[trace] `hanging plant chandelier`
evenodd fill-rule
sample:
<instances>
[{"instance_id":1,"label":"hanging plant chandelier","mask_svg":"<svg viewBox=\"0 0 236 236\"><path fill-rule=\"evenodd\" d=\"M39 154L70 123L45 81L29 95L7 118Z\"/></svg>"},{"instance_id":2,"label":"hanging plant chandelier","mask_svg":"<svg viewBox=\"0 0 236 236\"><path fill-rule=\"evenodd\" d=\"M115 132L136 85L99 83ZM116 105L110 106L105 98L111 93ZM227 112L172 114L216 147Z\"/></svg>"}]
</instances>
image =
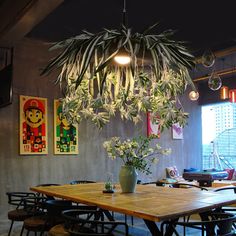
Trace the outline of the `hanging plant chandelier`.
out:
<instances>
[{"instance_id":1,"label":"hanging plant chandelier","mask_svg":"<svg viewBox=\"0 0 236 236\"><path fill-rule=\"evenodd\" d=\"M60 67L60 73L56 79L56 83L60 84L65 96L62 98L64 114L69 121L79 123L83 119L91 119L100 129L109 121L111 117L119 113L122 119L130 120L136 123L141 120L141 113L150 112L156 117L158 116L159 122L162 129L168 128L174 123L178 122L182 125L184 125L188 116L184 111L178 99L179 95L183 94L188 84L194 88L194 85L189 75L188 71L194 64L194 57L191 55L183 42L173 40L174 31L168 30L158 34L149 33L159 25L156 24L150 27L142 33L132 33L131 29L127 27L124 20L120 29L104 29L100 32L95 34L85 31L80 35L55 43L49 50L59 50L58 55L49 62L42 72L43 76ZM120 65L114 62L114 58L122 52L129 55L131 59L130 63L125 65ZM124 2L123 20L125 19L125 0Z\"/></svg>"}]
</instances>

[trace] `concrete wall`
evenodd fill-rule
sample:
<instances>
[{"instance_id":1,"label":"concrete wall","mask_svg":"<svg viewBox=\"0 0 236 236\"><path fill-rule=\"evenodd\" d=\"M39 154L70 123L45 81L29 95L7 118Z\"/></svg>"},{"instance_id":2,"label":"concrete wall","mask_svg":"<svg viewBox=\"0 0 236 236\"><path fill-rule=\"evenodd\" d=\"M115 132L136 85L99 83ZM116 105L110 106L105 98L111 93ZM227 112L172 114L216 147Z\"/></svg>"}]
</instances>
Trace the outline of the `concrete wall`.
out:
<instances>
[{"instance_id":1,"label":"concrete wall","mask_svg":"<svg viewBox=\"0 0 236 236\"><path fill-rule=\"evenodd\" d=\"M96 181L101 181L105 180L107 171L114 173L114 180L117 181L120 164L119 160L113 161L107 158L102 145L105 140L113 136L131 137L137 134L146 134L146 116L143 117L144 122L135 126L133 123L121 121L119 118L114 118L104 129L100 131L93 126L89 121L83 121L79 126L79 143L80 155L53 155L53 99L60 97L59 87L53 84L54 78L53 74L46 78L40 77L40 68L46 65L51 55L48 51L48 45L42 42L25 39L16 45L14 57L13 90L13 103L6 107L0 109L0 179L1 183L0 194L0 219L6 219L9 207L7 203L6 191L28 191L30 186L46 183L67 183L71 180L78 179L88 179ZM165 166L176 165L181 173L184 168L195 167L200 168L201 164L201 125L200 108L196 102L191 102L187 97L183 96L182 100L186 111L190 113L188 124L184 129L184 140L173 140L171 134L171 130L164 131L159 140L154 140L153 143L158 142L164 147L172 147L172 155L162 157L158 165L153 167L153 173L151 176L139 175L139 179L146 181L160 179L165 177ZM48 99L49 155L35 156L19 156L19 95L24 95L44 97Z\"/></svg>"}]
</instances>

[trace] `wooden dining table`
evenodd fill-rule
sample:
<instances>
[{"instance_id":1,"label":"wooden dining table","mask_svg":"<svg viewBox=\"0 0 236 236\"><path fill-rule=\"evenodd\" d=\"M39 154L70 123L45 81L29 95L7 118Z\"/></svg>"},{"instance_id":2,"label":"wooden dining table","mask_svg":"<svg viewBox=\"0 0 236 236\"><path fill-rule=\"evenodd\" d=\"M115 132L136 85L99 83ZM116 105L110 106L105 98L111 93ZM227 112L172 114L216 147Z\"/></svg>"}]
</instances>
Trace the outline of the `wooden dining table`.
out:
<instances>
[{"instance_id":1,"label":"wooden dining table","mask_svg":"<svg viewBox=\"0 0 236 236\"><path fill-rule=\"evenodd\" d=\"M205 212L215 208L236 203L236 194L233 193L206 191L202 191L198 189L186 189L178 188L160 187L153 185L137 185L135 193L122 193L119 185L117 183L114 193L103 193L104 187L104 183L90 183L88 184L69 185L51 186L31 187L30 190L47 195L89 205L95 205L104 210L122 213L132 216L142 218L153 235L156 236L162 235L160 230L156 223L157 222L161 222L165 220L175 220L181 217Z\"/></svg>"}]
</instances>

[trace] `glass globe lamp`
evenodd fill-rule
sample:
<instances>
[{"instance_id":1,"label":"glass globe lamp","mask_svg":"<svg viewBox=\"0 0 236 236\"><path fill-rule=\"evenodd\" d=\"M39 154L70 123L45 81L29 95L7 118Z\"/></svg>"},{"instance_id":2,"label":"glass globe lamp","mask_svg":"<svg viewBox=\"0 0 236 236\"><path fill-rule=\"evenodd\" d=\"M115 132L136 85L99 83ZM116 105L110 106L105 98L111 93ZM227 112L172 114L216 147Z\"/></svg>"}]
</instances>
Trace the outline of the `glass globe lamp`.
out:
<instances>
[{"instance_id":1,"label":"glass globe lamp","mask_svg":"<svg viewBox=\"0 0 236 236\"><path fill-rule=\"evenodd\" d=\"M210 50L206 50L203 54L201 59L203 66L208 67L212 67L214 65L215 61L215 56Z\"/></svg>"},{"instance_id":2,"label":"glass globe lamp","mask_svg":"<svg viewBox=\"0 0 236 236\"><path fill-rule=\"evenodd\" d=\"M213 72L208 81L208 86L211 90L215 91L220 89L222 85L222 83L221 79L219 75Z\"/></svg>"}]
</instances>

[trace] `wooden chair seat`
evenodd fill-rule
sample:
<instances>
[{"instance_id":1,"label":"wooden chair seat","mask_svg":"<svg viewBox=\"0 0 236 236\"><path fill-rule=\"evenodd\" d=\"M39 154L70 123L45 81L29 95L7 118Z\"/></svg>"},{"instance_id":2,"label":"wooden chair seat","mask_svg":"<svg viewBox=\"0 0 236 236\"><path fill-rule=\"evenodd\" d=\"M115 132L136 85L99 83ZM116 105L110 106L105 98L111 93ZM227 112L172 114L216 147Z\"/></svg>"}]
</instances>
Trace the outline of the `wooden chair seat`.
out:
<instances>
[{"instance_id":1,"label":"wooden chair seat","mask_svg":"<svg viewBox=\"0 0 236 236\"><path fill-rule=\"evenodd\" d=\"M29 230L27 231L39 232L48 230L47 223L47 217L45 216L33 216L29 218L27 218L24 222L24 229Z\"/></svg>"},{"instance_id":2,"label":"wooden chair seat","mask_svg":"<svg viewBox=\"0 0 236 236\"><path fill-rule=\"evenodd\" d=\"M14 221L23 221L28 218L32 216L33 215L29 213L23 209L14 209L16 210L9 211L8 214L8 219Z\"/></svg>"},{"instance_id":3,"label":"wooden chair seat","mask_svg":"<svg viewBox=\"0 0 236 236\"><path fill-rule=\"evenodd\" d=\"M70 233L66 231L63 224L58 224L60 225L57 225L51 228L48 233L48 236L70 236Z\"/></svg>"}]
</instances>

